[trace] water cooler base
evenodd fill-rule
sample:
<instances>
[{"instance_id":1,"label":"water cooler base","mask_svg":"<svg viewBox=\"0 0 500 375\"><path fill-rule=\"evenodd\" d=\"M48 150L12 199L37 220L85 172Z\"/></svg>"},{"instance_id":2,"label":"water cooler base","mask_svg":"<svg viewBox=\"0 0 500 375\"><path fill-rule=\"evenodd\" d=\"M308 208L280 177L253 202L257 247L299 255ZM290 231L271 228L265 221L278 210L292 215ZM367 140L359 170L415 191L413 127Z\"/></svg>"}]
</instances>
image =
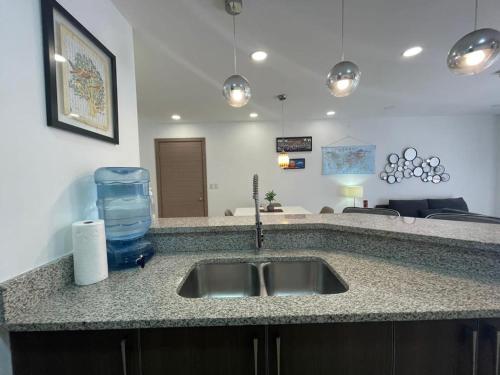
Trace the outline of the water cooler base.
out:
<instances>
[{"instance_id":1,"label":"water cooler base","mask_svg":"<svg viewBox=\"0 0 500 375\"><path fill-rule=\"evenodd\" d=\"M146 262L150 260L154 254L154 249L151 243L143 238L133 240L115 241L107 241L107 246L108 268L112 270L116 270L138 266L144 268Z\"/></svg>"}]
</instances>

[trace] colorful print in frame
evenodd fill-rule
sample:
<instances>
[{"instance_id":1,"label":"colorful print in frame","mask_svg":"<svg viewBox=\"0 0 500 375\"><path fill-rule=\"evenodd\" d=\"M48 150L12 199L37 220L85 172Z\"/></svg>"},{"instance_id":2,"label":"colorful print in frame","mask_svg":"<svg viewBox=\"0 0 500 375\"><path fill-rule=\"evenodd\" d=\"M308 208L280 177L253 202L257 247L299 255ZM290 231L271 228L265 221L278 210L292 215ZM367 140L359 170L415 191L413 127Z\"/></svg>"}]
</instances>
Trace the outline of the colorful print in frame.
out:
<instances>
[{"instance_id":1,"label":"colorful print in frame","mask_svg":"<svg viewBox=\"0 0 500 375\"><path fill-rule=\"evenodd\" d=\"M47 111L48 125L77 133L116 144L119 144L118 127L116 69L115 56L72 16L54 0L42 0L42 12L45 72Z\"/></svg>"}]
</instances>

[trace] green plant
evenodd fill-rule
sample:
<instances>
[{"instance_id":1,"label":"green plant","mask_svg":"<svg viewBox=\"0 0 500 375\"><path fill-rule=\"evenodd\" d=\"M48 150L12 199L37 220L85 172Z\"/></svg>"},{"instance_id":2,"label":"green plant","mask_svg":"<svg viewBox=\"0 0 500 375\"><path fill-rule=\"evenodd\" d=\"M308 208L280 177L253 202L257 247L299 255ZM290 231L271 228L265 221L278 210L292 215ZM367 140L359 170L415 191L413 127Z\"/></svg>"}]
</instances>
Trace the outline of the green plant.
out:
<instances>
[{"instance_id":1,"label":"green plant","mask_svg":"<svg viewBox=\"0 0 500 375\"><path fill-rule=\"evenodd\" d=\"M269 203L270 204L276 199L274 198L278 195L272 190L265 194L265 201L266 199Z\"/></svg>"}]
</instances>

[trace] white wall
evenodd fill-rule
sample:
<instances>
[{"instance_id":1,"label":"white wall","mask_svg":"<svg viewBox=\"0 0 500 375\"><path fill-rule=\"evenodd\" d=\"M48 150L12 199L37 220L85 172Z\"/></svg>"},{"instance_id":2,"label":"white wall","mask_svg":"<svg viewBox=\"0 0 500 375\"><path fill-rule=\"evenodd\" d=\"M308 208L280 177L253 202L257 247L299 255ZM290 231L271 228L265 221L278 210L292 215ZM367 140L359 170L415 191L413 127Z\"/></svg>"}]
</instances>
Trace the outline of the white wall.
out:
<instances>
[{"instance_id":1,"label":"white wall","mask_svg":"<svg viewBox=\"0 0 500 375\"><path fill-rule=\"evenodd\" d=\"M497 177L497 181L495 193L496 197L496 216L500 216L500 115L496 117L496 140L497 162L496 167Z\"/></svg>"},{"instance_id":2,"label":"white wall","mask_svg":"<svg viewBox=\"0 0 500 375\"><path fill-rule=\"evenodd\" d=\"M139 160L136 92L132 28L109 0L60 0L58 1L116 55L120 133L120 145L117 146L61 130L47 127L46 122L40 6L40 0L0 0L0 24L1 46L0 69L1 94L0 121L1 126L0 147L0 158L2 162L0 190L0 239L0 282L43 264L71 251L71 223L86 218L90 213L95 200L95 189L92 178L93 171L100 166L121 165L138 166Z\"/></svg>"},{"instance_id":3,"label":"white wall","mask_svg":"<svg viewBox=\"0 0 500 375\"><path fill-rule=\"evenodd\" d=\"M155 179L155 165L153 139L157 138L194 137L205 137L207 148L207 184L218 184L219 190L208 190L209 216L223 215L224 209L251 205L251 179L253 173L259 173L262 193L273 188L278 194L278 201L286 205L300 205L316 213L324 205L333 206L337 213L353 201L342 197L339 192L342 184L363 184L370 206L386 202L389 198L464 197L473 211L494 214L497 164L495 158L495 118L491 116L462 116L458 117L405 117L358 119L348 123L340 120L287 123L286 136L313 136L313 152L290 154L294 156L306 158L306 170L280 170L276 163L275 138L281 131L279 124L259 122L250 123L200 124L154 124L140 121L141 165L151 170ZM348 135L377 145L376 160L377 175L321 176L321 147ZM405 180L401 184L389 185L378 178L378 173L384 166L387 155L392 152L399 152L407 146L414 146L425 156L437 155L452 176L449 182L440 184L424 183L417 179ZM339 144L360 144L355 140L347 140ZM156 190L156 181L152 185Z\"/></svg>"}]
</instances>

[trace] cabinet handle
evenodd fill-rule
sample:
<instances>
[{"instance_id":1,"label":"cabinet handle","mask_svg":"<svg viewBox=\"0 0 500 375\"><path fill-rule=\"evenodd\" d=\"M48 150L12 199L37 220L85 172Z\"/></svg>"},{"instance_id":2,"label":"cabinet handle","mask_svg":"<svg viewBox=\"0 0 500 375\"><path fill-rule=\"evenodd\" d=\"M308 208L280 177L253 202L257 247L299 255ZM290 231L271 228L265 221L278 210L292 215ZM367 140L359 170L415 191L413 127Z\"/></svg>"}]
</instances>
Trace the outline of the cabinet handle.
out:
<instances>
[{"instance_id":1,"label":"cabinet handle","mask_svg":"<svg viewBox=\"0 0 500 375\"><path fill-rule=\"evenodd\" d=\"M495 350L496 354L495 357L495 375L500 375L500 330L496 330L496 341Z\"/></svg>"},{"instance_id":2,"label":"cabinet handle","mask_svg":"<svg viewBox=\"0 0 500 375\"><path fill-rule=\"evenodd\" d=\"M477 329L473 329L475 330L472 330L472 375L477 375L477 367L478 337L478 333Z\"/></svg>"},{"instance_id":3,"label":"cabinet handle","mask_svg":"<svg viewBox=\"0 0 500 375\"><path fill-rule=\"evenodd\" d=\"M253 340L254 356L254 374L257 375L258 375L258 338L254 338Z\"/></svg>"},{"instance_id":4,"label":"cabinet handle","mask_svg":"<svg viewBox=\"0 0 500 375\"><path fill-rule=\"evenodd\" d=\"M127 364L126 345L127 341L126 339L122 339L120 343L121 350L122 366L123 371L123 375L127 375Z\"/></svg>"},{"instance_id":5,"label":"cabinet handle","mask_svg":"<svg viewBox=\"0 0 500 375\"><path fill-rule=\"evenodd\" d=\"M277 359L276 357L277 365L277 375L281 375L280 374L281 365L280 367L281 357L281 339L280 337L276 337L276 345Z\"/></svg>"}]
</instances>

